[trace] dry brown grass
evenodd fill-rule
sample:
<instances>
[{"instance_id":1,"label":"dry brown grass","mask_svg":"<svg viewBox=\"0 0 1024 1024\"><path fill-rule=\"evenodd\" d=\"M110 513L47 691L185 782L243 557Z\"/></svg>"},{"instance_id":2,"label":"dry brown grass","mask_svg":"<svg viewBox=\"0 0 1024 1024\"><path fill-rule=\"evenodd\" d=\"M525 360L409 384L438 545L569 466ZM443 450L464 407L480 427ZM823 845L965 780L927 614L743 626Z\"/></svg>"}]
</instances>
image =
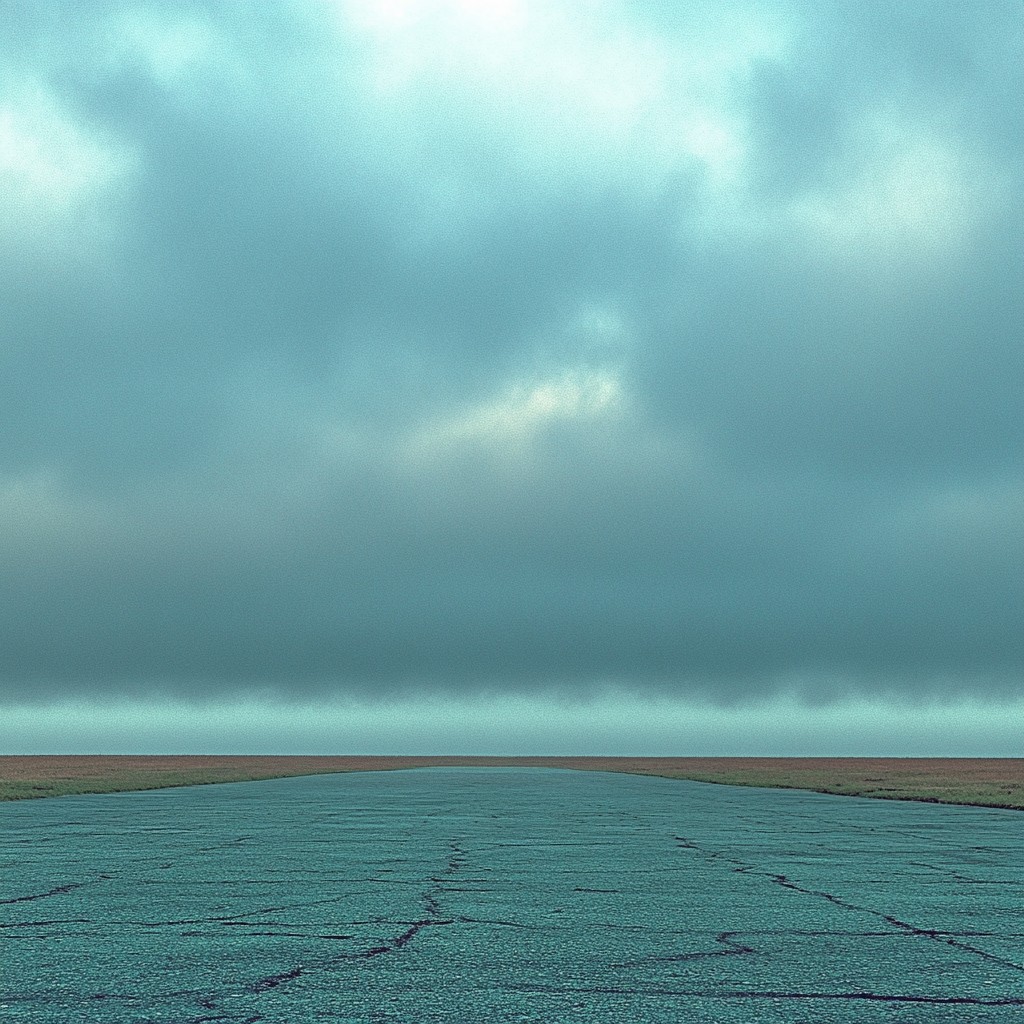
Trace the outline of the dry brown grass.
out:
<instances>
[{"instance_id":1,"label":"dry brown grass","mask_svg":"<svg viewBox=\"0 0 1024 1024\"><path fill-rule=\"evenodd\" d=\"M824 758L684 758L397 756L104 756L0 756L0 800L171 787L324 773L448 766L533 766L632 773L736 785L796 788L846 795L1024 809L1024 759Z\"/></svg>"},{"instance_id":2,"label":"dry brown grass","mask_svg":"<svg viewBox=\"0 0 1024 1024\"><path fill-rule=\"evenodd\" d=\"M959 758L667 758L663 759L636 759L635 767L626 758L616 770L631 771L726 784L804 789L840 795L1000 807L1024 810L1024 759Z\"/></svg>"}]
</instances>

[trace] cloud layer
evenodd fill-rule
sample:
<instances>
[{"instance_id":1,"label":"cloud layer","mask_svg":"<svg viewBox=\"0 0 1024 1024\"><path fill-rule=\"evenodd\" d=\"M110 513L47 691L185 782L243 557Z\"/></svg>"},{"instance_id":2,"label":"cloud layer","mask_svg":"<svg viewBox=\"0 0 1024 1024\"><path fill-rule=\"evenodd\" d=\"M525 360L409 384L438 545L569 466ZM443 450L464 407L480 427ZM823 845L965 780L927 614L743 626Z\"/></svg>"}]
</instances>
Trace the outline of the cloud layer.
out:
<instances>
[{"instance_id":1,"label":"cloud layer","mask_svg":"<svg viewBox=\"0 0 1024 1024\"><path fill-rule=\"evenodd\" d=\"M95 696L193 698L272 691L280 697L590 693L612 685L661 697L733 701L791 692L812 703L859 695L997 700L1018 694L1024 660L1024 404L1023 101L1018 80L1023 31L1016 2L695 4L690 5L379 0L240 8L182 4L9 5L0 84L0 700L9 704Z\"/></svg>"}]
</instances>

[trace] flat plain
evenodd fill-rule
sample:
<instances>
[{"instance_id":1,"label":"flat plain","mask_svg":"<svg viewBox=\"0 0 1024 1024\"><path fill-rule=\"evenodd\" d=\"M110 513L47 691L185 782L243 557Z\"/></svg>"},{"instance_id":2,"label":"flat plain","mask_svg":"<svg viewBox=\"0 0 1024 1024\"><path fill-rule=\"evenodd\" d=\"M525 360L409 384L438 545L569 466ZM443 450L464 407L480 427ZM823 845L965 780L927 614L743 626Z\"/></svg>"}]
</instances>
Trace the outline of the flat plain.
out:
<instances>
[{"instance_id":1,"label":"flat plain","mask_svg":"<svg viewBox=\"0 0 1024 1024\"><path fill-rule=\"evenodd\" d=\"M438 768L418 771L356 772L226 785L83 796L0 804L0 1020L19 1023L168 1024L288 1024L308 1020L376 1024L461 1021L504 1022L846 1024L1011 1024L1024 1012L1024 817L1007 810L848 799L793 790L725 787L619 773L510 769Z\"/></svg>"},{"instance_id":2,"label":"flat plain","mask_svg":"<svg viewBox=\"0 0 1024 1024\"><path fill-rule=\"evenodd\" d=\"M426 767L544 767L650 775L744 786L794 788L839 795L1024 809L1024 758L899 758L601 757L339 756L40 756L0 756L0 800L137 790L339 772L393 770Z\"/></svg>"}]
</instances>

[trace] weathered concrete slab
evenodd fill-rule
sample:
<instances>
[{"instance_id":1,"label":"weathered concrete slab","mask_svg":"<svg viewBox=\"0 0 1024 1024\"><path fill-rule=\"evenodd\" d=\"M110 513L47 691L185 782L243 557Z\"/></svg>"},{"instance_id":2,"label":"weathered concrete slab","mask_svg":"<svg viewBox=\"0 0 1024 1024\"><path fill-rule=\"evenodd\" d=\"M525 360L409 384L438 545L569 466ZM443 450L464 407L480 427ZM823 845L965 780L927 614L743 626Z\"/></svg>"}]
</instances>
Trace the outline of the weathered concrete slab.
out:
<instances>
[{"instance_id":1,"label":"weathered concrete slab","mask_svg":"<svg viewBox=\"0 0 1024 1024\"><path fill-rule=\"evenodd\" d=\"M1024 815L1009 811L849 799L792 791L736 789L654 778L530 769L439 769L284 779L226 786L78 797L0 806L0 1015L5 1022L362 1021L771 1021L1016 1021L1024 1011Z\"/></svg>"}]
</instances>

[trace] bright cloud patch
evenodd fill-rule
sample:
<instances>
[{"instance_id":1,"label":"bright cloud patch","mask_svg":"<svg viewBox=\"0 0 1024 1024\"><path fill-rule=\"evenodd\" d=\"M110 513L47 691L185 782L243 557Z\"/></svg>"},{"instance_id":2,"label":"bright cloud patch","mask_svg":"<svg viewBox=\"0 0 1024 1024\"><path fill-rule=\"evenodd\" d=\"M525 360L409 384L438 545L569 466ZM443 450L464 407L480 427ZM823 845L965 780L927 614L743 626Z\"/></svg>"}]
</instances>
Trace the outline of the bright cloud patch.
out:
<instances>
[{"instance_id":1,"label":"bright cloud patch","mask_svg":"<svg viewBox=\"0 0 1024 1024\"><path fill-rule=\"evenodd\" d=\"M123 53L142 54L150 70L159 80L168 84L180 83L218 52L217 39L210 24L196 18L174 17L166 11L136 9L125 12L114 34Z\"/></svg>"},{"instance_id":2,"label":"bright cloud patch","mask_svg":"<svg viewBox=\"0 0 1024 1024\"><path fill-rule=\"evenodd\" d=\"M40 89L26 89L17 100L0 106L0 173L7 186L7 202L18 201L31 207L21 213L69 212L73 205L109 184L126 169L124 154L113 151L91 138Z\"/></svg>"},{"instance_id":3,"label":"bright cloud patch","mask_svg":"<svg viewBox=\"0 0 1024 1024\"><path fill-rule=\"evenodd\" d=\"M835 246L840 258L879 262L884 265L915 263L928 265L957 254L971 245L974 230L992 211L1000 190L996 173L979 159L971 156L955 138L908 129L903 118L887 118L873 126L864 139L861 166L831 193L809 197L796 204L793 214L827 244Z\"/></svg>"},{"instance_id":4,"label":"bright cloud patch","mask_svg":"<svg viewBox=\"0 0 1024 1024\"><path fill-rule=\"evenodd\" d=\"M111 232L117 229L107 218L104 202L133 169L134 163L129 151L98 140L58 106L54 99L38 87L25 87L9 102L0 104L0 238L27 258L94 263L100 248L109 249Z\"/></svg>"},{"instance_id":5,"label":"bright cloud patch","mask_svg":"<svg viewBox=\"0 0 1024 1024\"><path fill-rule=\"evenodd\" d=\"M416 431L407 449L411 454L440 456L457 453L460 449L485 447L509 453L519 451L547 428L562 423L582 426L611 417L622 410L624 401L621 384L613 375L596 371L584 371L529 385L516 386L500 397L449 418L434 422Z\"/></svg>"},{"instance_id":6,"label":"bright cloud patch","mask_svg":"<svg viewBox=\"0 0 1024 1024\"><path fill-rule=\"evenodd\" d=\"M599 3L585 7L518 0L478 4L460 0L381 0L344 6L346 22L364 41L368 82L384 109L392 114L411 109L428 119L454 120L489 139L500 139L519 166L550 181L552 175L630 183L634 187L659 186L667 174L694 166L702 167L715 185L735 182L745 154L743 112L736 95L756 61L775 59L787 42L781 21L749 11L741 14L713 9L688 27L687 36L670 42L628 20L615 5Z\"/></svg>"}]
</instances>

